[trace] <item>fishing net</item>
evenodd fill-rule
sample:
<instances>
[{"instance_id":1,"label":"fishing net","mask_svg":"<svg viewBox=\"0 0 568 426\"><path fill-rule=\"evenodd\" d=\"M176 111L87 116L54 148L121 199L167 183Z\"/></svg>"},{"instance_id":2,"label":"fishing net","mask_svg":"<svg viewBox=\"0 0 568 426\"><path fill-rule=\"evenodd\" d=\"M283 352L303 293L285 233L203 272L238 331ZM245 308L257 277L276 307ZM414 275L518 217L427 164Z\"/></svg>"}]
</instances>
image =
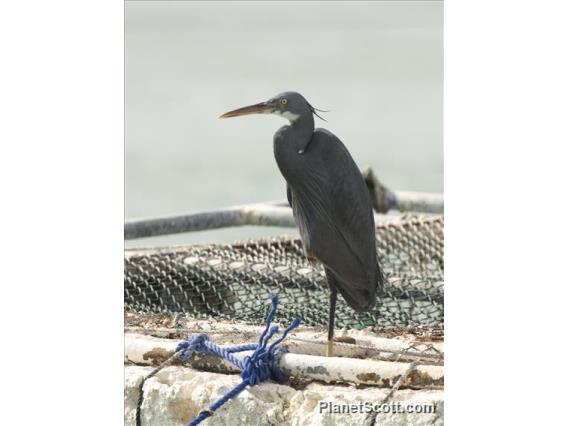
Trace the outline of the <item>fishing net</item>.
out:
<instances>
[{"instance_id":1,"label":"fishing net","mask_svg":"<svg viewBox=\"0 0 568 426\"><path fill-rule=\"evenodd\" d=\"M323 266L306 260L300 239L281 237L272 239L222 244L126 250L124 285L125 309L130 312L182 314L192 317L212 317L216 319L241 320L260 324L266 316L266 301L270 293L279 294L279 306L276 321L287 322L298 315L306 326L327 326L329 294ZM388 281L377 297L377 304L371 312L355 313L339 295L336 313L336 328L432 326L443 326L443 251L444 247L443 228L443 216L414 217L393 220L376 227L378 256Z\"/></svg>"}]
</instances>

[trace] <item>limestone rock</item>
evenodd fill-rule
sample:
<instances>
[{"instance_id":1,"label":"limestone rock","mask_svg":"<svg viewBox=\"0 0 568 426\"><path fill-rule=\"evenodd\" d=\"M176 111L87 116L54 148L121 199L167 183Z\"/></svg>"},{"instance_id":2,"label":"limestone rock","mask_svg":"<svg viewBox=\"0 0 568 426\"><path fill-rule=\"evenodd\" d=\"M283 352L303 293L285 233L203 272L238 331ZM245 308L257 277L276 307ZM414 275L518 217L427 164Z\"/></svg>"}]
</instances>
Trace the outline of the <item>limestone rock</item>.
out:
<instances>
[{"instance_id":1,"label":"limestone rock","mask_svg":"<svg viewBox=\"0 0 568 426\"><path fill-rule=\"evenodd\" d=\"M389 389L369 387L360 389L347 385L342 386L311 383L301 390L297 390L285 384L266 382L253 387L249 387L221 408L210 418L203 422L204 426L262 425L299 426L363 425L369 418L369 413L336 413L322 408L325 403L345 404L378 403L387 395ZM142 412L142 426L184 426L199 413L241 381L240 376L202 372L183 367L168 367L146 382ZM413 404L421 407L434 405L434 413L378 413L376 424L381 426L422 425L443 425L443 390L398 390L388 404ZM152 371L152 367L128 366L125 370L125 424L134 426L138 386L141 380Z\"/></svg>"}]
</instances>

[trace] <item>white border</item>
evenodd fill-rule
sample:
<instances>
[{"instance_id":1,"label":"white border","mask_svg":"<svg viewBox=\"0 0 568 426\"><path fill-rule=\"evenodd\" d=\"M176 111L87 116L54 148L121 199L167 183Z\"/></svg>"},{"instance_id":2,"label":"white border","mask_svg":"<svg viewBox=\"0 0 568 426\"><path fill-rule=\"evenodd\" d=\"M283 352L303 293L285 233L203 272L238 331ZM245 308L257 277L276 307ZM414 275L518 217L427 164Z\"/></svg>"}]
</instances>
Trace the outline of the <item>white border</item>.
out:
<instances>
[{"instance_id":1,"label":"white border","mask_svg":"<svg viewBox=\"0 0 568 426\"><path fill-rule=\"evenodd\" d=\"M32 0L23 2L4 2L0 16L1 61L0 72L0 179L2 189L0 263L0 301L2 385L4 392L0 422L4 424L121 424L123 420L123 296L122 291L123 159L123 3L105 0L93 2Z\"/></svg>"},{"instance_id":2,"label":"white border","mask_svg":"<svg viewBox=\"0 0 568 426\"><path fill-rule=\"evenodd\" d=\"M8 424L43 422L52 417L59 424L120 424L123 418L122 317L123 121L123 6L122 2L33 1L4 3L0 17L2 64L0 71L0 181L2 186L0 274L3 384L11 402L3 404L1 419ZM445 8L445 78L446 313L446 421L450 424L559 424L552 419L563 419L566 371L563 365L566 328L566 191L568 75L566 48L568 11L564 1L449 1Z\"/></svg>"},{"instance_id":3,"label":"white border","mask_svg":"<svg viewBox=\"0 0 568 426\"><path fill-rule=\"evenodd\" d=\"M445 5L445 242L446 400L445 419L449 425L561 424L567 418L563 410L567 369L562 367L568 293L565 267L568 241L566 230L566 165L568 89L566 3L559 1L448 1Z\"/></svg>"}]
</instances>

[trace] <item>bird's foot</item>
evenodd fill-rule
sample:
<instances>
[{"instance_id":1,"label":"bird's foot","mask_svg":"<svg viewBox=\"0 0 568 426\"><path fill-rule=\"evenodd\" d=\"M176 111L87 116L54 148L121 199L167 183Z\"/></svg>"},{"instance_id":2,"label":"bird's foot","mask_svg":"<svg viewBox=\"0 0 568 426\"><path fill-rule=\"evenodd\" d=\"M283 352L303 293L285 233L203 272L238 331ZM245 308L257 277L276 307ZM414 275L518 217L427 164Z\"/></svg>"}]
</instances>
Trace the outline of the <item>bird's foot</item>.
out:
<instances>
[{"instance_id":1,"label":"bird's foot","mask_svg":"<svg viewBox=\"0 0 568 426\"><path fill-rule=\"evenodd\" d=\"M333 343L336 342L350 344L356 344L356 340L352 337L348 336L338 336L333 338L333 340L328 340L327 343L325 355L327 357L332 357L333 355Z\"/></svg>"},{"instance_id":2,"label":"bird's foot","mask_svg":"<svg viewBox=\"0 0 568 426\"><path fill-rule=\"evenodd\" d=\"M325 356L328 357L332 357L333 355L333 340L328 340L326 348L326 352Z\"/></svg>"}]
</instances>

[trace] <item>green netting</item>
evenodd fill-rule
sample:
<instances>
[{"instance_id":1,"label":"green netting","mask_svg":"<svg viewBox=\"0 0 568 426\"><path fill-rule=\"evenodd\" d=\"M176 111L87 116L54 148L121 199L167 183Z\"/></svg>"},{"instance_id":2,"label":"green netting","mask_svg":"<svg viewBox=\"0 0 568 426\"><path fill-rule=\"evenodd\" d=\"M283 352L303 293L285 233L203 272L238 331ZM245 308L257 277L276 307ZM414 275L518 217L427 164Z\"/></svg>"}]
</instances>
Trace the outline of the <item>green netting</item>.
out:
<instances>
[{"instance_id":1,"label":"green netting","mask_svg":"<svg viewBox=\"0 0 568 426\"><path fill-rule=\"evenodd\" d=\"M280 298L276 321L288 322L295 316L299 315L306 326L327 326L329 293L322 265L306 260L300 240L287 237L274 239L221 245L191 246L155 249L132 249L125 252L125 308L130 311L182 314L194 317L208 317L243 320L254 323L262 322L266 313L266 301L270 293L278 293ZM378 254L388 282L383 291L379 293L376 308L369 313L356 313L339 297L336 314L336 326L351 328L371 326L388 326L443 325L443 216L423 218L412 217L380 225L376 229Z\"/></svg>"}]
</instances>

